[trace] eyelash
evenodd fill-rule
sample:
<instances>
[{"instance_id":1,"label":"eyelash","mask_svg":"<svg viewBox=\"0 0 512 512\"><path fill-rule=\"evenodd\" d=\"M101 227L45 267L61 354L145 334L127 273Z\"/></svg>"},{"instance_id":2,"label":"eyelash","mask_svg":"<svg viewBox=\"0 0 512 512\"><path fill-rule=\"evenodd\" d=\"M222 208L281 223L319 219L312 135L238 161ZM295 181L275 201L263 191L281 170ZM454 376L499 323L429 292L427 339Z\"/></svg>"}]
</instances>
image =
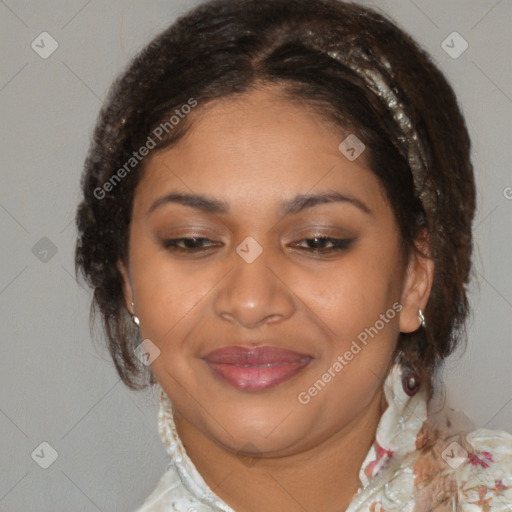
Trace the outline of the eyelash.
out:
<instances>
[{"instance_id":1,"label":"eyelash","mask_svg":"<svg viewBox=\"0 0 512 512\"><path fill-rule=\"evenodd\" d=\"M341 239L325 236L317 236L310 238L305 238L298 241L303 242L319 241L331 243L334 246L330 248L304 248L298 249L309 251L315 254L322 254L345 250L349 248L355 241L355 239ZM178 243L183 242L188 243L192 241L196 243L210 240L205 237L184 237L182 238L169 239L164 241L164 247L172 252L185 253L199 253L215 246L216 245L212 245L200 247L179 247Z\"/></svg>"}]
</instances>

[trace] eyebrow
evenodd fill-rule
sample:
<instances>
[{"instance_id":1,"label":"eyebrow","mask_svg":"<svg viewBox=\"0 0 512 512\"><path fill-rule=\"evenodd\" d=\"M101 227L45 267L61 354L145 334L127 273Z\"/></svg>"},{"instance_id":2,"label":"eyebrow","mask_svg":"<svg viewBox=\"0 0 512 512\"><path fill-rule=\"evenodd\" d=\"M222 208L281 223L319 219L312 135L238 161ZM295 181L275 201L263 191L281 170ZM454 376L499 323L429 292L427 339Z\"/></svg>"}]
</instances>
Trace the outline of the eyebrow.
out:
<instances>
[{"instance_id":1,"label":"eyebrow","mask_svg":"<svg viewBox=\"0 0 512 512\"><path fill-rule=\"evenodd\" d=\"M345 203L353 205L365 213L371 215L373 214L369 207L362 201L354 197L332 191L328 191L312 194L300 194L291 199L282 203L281 208L281 213L285 216L297 214L305 210L323 204L340 203ZM171 192L157 199L150 207L146 213L148 215L158 208L166 204L173 203L197 209L205 213L218 214L228 214L230 209L228 203L223 201L196 194L189 194L175 192Z\"/></svg>"}]
</instances>

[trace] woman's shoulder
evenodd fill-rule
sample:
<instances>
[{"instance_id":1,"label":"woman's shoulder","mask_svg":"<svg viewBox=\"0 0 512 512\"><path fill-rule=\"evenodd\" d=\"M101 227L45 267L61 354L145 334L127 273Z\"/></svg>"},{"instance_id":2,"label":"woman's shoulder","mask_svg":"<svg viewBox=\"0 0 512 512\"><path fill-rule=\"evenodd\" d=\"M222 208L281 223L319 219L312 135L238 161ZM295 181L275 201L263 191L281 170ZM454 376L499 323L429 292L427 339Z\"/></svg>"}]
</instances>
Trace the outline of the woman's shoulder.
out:
<instances>
[{"instance_id":1,"label":"woman's shoulder","mask_svg":"<svg viewBox=\"0 0 512 512\"><path fill-rule=\"evenodd\" d=\"M481 428L461 431L447 430L435 433L435 440L429 436L429 429L424 431L418 458L414 470L419 502L423 505L425 510L437 510L436 506L440 506L440 510L467 512L512 512L512 435L504 431Z\"/></svg>"},{"instance_id":2,"label":"woman's shoulder","mask_svg":"<svg viewBox=\"0 0 512 512\"><path fill-rule=\"evenodd\" d=\"M481 428L470 431L460 436L461 443L454 439L443 451L444 460L453 471L459 488L459 500L468 506L462 510L503 511L512 512L512 435L504 431Z\"/></svg>"},{"instance_id":3,"label":"woman's shoulder","mask_svg":"<svg viewBox=\"0 0 512 512\"><path fill-rule=\"evenodd\" d=\"M503 460L512 461L512 434L502 430L494 430L483 428L472 430L463 435L470 446L481 451L485 449L491 453L493 452L500 456L504 456ZM486 468L485 464L475 464ZM470 458L470 463L473 463L473 459Z\"/></svg>"}]
</instances>

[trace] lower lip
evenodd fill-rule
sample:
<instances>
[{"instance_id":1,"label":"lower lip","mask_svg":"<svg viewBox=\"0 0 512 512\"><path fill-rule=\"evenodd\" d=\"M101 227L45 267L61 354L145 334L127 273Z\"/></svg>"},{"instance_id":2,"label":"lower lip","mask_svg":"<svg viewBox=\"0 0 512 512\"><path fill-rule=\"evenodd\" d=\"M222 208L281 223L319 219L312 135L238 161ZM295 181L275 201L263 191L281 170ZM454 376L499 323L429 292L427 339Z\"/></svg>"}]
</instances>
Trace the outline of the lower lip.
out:
<instances>
[{"instance_id":1,"label":"lower lip","mask_svg":"<svg viewBox=\"0 0 512 512\"><path fill-rule=\"evenodd\" d=\"M248 391L256 391L268 389L292 378L305 368L310 362L312 358L305 358L298 361L277 363L266 365L235 365L231 364L217 363L206 361L208 365L216 375L234 387L241 390Z\"/></svg>"}]
</instances>

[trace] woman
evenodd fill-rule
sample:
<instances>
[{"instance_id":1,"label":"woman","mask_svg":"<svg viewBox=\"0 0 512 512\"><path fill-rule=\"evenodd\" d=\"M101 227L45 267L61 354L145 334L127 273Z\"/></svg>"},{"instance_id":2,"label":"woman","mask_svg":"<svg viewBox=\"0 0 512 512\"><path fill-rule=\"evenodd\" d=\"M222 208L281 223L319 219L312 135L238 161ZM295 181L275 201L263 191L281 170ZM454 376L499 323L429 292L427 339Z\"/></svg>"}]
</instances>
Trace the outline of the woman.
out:
<instances>
[{"instance_id":1,"label":"woman","mask_svg":"<svg viewBox=\"0 0 512 512\"><path fill-rule=\"evenodd\" d=\"M437 511L512 510L512 436L502 431L465 431L432 401L440 365L462 340L468 308L466 292L470 272L475 191L468 133L453 91L445 78L413 40L383 16L360 6L332 0L222 0L206 3L188 13L148 45L115 82L97 123L82 182L84 197L78 209L77 267L94 289L94 307L100 310L113 359L122 380L134 390L156 383L161 389L159 429L172 463L140 511Z\"/></svg>"}]
</instances>

